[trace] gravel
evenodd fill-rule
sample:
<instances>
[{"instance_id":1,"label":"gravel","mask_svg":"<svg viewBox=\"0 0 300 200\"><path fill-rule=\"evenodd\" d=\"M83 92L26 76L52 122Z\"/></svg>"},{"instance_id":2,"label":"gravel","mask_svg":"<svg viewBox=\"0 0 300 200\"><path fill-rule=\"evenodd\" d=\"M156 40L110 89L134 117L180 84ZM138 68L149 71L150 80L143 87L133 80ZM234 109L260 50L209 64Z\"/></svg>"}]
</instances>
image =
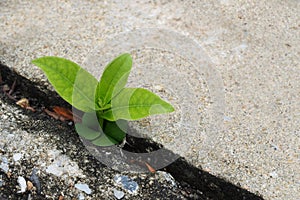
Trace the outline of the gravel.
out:
<instances>
[{"instance_id":1,"label":"gravel","mask_svg":"<svg viewBox=\"0 0 300 200\"><path fill-rule=\"evenodd\" d=\"M159 199L164 199L165 196L174 199L187 199L188 196L181 194L182 189L173 187L168 181L159 176L149 173L135 175L137 174L123 173L128 177L137 182L139 189L135 193L129 192L121 187L114 181L114 177L123 172L117 172L103 165L93 158L82 145L78 137L65 136L70 140L61 137L62 134L73 134L69 131L70 127L67 123L55 123L55 121L49 118L50 123L34 120L23 114L24 111L20 108L12 106L4 102L0 98L1 108L0 139L1 148L0 155L1 164L0 175L0 198L11 199L28 199L29 197L35 199L58 199L61 195L66 199L115 199L114 194L115 187L124 193L124 199L130 199L151 198L155 196ZM31 181L35 187L31 190L27 189L28 185L27 181ZM28 127L20 130L20 126L24 128L24 122L28 123ZM15 159L16 155L24 155L19 159ZM33 123L36 128L31 128ZM164 190L164 194L159 193Z\"/></svg>"}]
</instances>

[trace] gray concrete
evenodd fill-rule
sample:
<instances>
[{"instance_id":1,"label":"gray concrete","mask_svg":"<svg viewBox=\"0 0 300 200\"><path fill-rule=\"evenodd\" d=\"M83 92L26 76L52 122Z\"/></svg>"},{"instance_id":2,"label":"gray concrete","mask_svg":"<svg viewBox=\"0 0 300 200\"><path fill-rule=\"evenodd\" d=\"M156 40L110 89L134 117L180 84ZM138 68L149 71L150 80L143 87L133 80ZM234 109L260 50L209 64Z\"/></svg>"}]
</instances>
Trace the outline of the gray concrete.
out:
<instances>
[{"instance_id":1,"label":"gray concrete","mask_svg":"<svg viewBox=\"0 0 300 200\"><path fill-rule=\"evenodd\" d=\"M61 56L73 60L97 75L104 68L95 69L91 62L98 62L103 66L112 55L99 55L99 61L93 60L96 52L105 52L104 47L108 47L111 40L107 38L125 31L130 32L137 28L160 28L181 34L201 45L203 60L210 59L210 70L217 70L220 76L216 88L208 83L214 78L201 73L201 66L192 67L188 57L176 57L172 53L156 49L144 49L140 52L131 49L136 61L129 85L137 85L159 90L162 86L166 92L165 97L178 108L175 113L159 120L165 120L166 124L156 124L157 120L151 119L151 126L156 132L150 136L163 143L170 149L184 156L195 165L251 191L262 195L266 199L300 199L299 145L300 103L300 66L299 62L300 52L300 2L295 0L283 1L245 1L221 0L208 3L197 1L88 1L33 1L29 2L7 1L0 1L0 60L32 80L47 83L44 74L30 63L32 59L47 55ZM224 119L221 124L217 124L217 131L211 127L214 117ZM150 72L167 74L169 78L162 80L157 76L150 76ZM159 71L153 72L153 63L162 64ZM151 134L150 127L139 125L146 134ZM224 86L225 95L214 92L221 88ZM216 101L220 102L218 111L214 107ZM170 50L162 42L161 49ZM197 104L197 112L190 104ZM115 49L114 54L122 53ZM192 92L185 94L185 89ZM172 123L177 125L171 129ZM180 86L188 83L187 87ZM223 99L227 104L222 104Z\"/></svg>"}]
</instances>

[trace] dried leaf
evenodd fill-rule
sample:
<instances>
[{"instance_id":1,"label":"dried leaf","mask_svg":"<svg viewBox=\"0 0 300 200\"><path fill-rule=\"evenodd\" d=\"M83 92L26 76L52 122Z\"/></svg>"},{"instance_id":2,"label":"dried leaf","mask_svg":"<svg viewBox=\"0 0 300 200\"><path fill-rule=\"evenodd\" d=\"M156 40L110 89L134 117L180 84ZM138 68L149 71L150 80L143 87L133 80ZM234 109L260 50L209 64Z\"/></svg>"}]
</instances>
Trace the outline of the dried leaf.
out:
<instances>
[{"instance_id":1,"label":"dried leaf","mask_svg":"<svg viewBox=\"0 0 300 200\"><path fill-rule=\"evenodd\" d=\"M29 100L25 98L23 98L21 99L15 103L23 108L28 109L26 110L30 110L34 112L35 112L35 109L30 106L29 104Z\"/></svg>"},{"instance_id":2,"label":"dried leaf","mask_svg":"<svg viewBox=\"0 0 300 200\"><path fill-rule=\"evenodd\" d=\"M151 165L146 162L145 163L145 164L148 169L151 173L155 173L156 171Z\"/></svg>"},{"instance_id":3,"label":"dried leaf","mask_svg":"<svg viewBox=\"0 0 300 200\"><path fill-rule=\"evenodd\" d=\"M25 98L24 98L20 99L20 100L15 103L23 108L27 108L29 105L29 100Z\"/></svg>"},{"instance_id":4,"label":"dried leaf","mask_svg":"<svg viewBox=\"0 0 300 200\"><path fill-rule=\"evenodd\" d=\"M68 109L62 107L56 106L54 106L53 110L54 112L51 111L47 109L44 109L44 112L47 113L47 114L55 119L62 121L70 120L76 122L81 122L81 118L75 115L73 117L73 113Z\"/></svg>"},{"instance_id":5,"label":"dried leaf","mask_svg":"<svg viewBox=\"0 0 300 200\"><path fill-rule=\"evenodd\" d=\"M73 113L68 109L62 107L56 106L53 107L54 112L68 120L74 121L75 122L79 122L81 121L80 117L79 117L75 115L73 115Z\"/></svg>"},{"instance_id":6,"label":"dried leaf","mask_svg":"<svg viewBox=\"0 0 300 200\"><path fill-rule=\"evenodd\" d=\"M57 120L65 121L65 119L56 113L49 110L48 109L44 109L44 112L50 116Z\"/></svg>"},{"instance_id":7,"label":"dried leaf","mask_svg":"<svg viewBox=\"0 0 300 200\"><path fill-rule=\"evenodd\" d=\"M68 120L72 120L73 122L73 116L72 112L68 109L62 107L56 106L54 106L53 109L54 112L59 115L63 117Z\"/></svg>"}]
</instances>

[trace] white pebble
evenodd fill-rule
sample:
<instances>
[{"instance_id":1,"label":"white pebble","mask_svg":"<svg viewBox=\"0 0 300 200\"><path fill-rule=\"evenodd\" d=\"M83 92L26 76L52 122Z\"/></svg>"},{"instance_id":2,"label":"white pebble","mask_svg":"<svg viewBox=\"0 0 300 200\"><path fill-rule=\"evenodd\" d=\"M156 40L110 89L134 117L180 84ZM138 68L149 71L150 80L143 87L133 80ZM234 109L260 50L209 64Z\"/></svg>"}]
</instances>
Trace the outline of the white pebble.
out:
<instances>
[{"instance_id":1,"label":"white pebble","mask_svg":"<svg viewBox=\"0 0 300 200\"><path fill-rule=\"evenodd\" d=\"M19 185L20 189L21 190L16 193L24 193L26 190L27 186L26 181L23 177L19 176L17 181Z\"/></svg>"},{"instance_id":2,"label":"white pebble","mask_svg":"<svg viewBox=\"0 0 300 200\"><path fill-rule=\"evenodd\" d=\"M20 153L15 153L13 156L13 160L16 162L20 160L21 159L23 155Z\"/></svg>"},{"instance_id":3,"label":"white pebble","mask_svg":"<svg viewBox=\"0 0 300 200\"><path fill-rule=\"evenodd\" d=\"M114 180L117 184L121 184L124 189L131 194L133 194L137 193L137 192L139 188L138 184L137 183L127 176L119 175L115 175Z\"/></svg>"},{"instance_id":4,"label":"white pebble","mask_svg":"<svg viewBox=\"0 0 300 200\"><path fill-rule=\"evenodd\" d=\"M86 193L87 194L91 194L92 192L88 185L86 184L75 184L75 188L76 188Z\"/></svg>"},{"instance_id":5,"label":"white pebble","mask_svg":"<svg viewBox=\"0 0 300 200\"><path fill-rule=\"evenodd\" d=\"M175 188L176 184L175 180L172 175L166 172L162 171L159 171L156 173L161 174L162 174L166 181L172 184L172 186L174 186Z\"/></svg>"},{"instance_id":6,"label":"white pebble","mask_svg":"<svg viewBox=\"0 0 300 200\"><path fill-rule=\"evenodd\" d=\"M9 168L8 161L6 157L4 157L3 156L2 161L0 165L0 169L2 169L6 174L8 172Z\"/></svg>"},{"instance_id":7,"label":"white pebble","mask_svg":"<svg viewBox=\"0 0 300 200\"><path fill-rule=\"evenodd\" d=\"M118 199L122 199L124 196L124 192L116 189L113 189L114 193L114 196Z\"/></svg>"},{"instance_id":8,"label":"white pebble","mask_svg":"<svg viewBox=\"0 0 300 200\"><path fill-rule=\"evenodd\" d=\"M78 200L84 200L85 198L83 194L81 192L78 196Z\"/></svg>"},{"instance_id":9,"label":"white pebble","mask_svg":"<svg viewBox=\"0 0 300 200\"><path fill-rule=\"evenodd\" d=\"M273 178L278 178L278 174L274 171L272 172L270 172L269 175Z\"/></svg>"},{"instance_id":10,"label":"white pebble","mask_svg":"<svg viewBox=\"0 0 300 200\"><path fill-rule=\"evenodd\" d=\"M162 91L164 90L163 86L159 85L155 85L154 88L155 90Z\"/></svg>"},{"instance_id":11,"label":"white pebble","mask_svg":"<svg viewBox=\"0 0 300 200\"><path fill-rule=\"evenodd\" d=\"M60 176L64 173L63 168L60 167L55 164L51 164L53 165L49 165L46 170L47 173L50 173L57 176Z\"/></svg>"},{"instance_id":12,"label":"white pebble","mask_svg":"<svg viewBox=\"0 0 300 200\"><path fill-rule=\"evenodd\" d=\"M1 188L3 184L4 186L4 181L2 179L2 175L0 175L0 186Z\"/></svg>"}]
</instances>

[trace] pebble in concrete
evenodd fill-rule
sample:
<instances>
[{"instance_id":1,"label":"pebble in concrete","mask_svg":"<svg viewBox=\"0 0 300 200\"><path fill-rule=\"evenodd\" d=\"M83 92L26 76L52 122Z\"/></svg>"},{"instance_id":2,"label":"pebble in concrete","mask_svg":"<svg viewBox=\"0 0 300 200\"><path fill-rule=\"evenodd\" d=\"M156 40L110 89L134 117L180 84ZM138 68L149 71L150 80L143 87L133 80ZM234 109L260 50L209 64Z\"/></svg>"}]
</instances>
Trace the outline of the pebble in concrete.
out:
<instances>
[{"instance_id":1,"label":"pebble in concrete","mask_svg":"<svg viewBox=\"0 0 300 200\"><path fill-rule=\"evenodd\" d=\"M124 196L125 195L123 191L118 190L114 188L113 190L114 194L114 196L118 199L122 199Z\"/></svg>"},{"instance_id":2,"label":"pebble in concrete","mask_svg":"<svg viewBox=\"0 0 300 200\"><path fill-rule=\"evenodd\" d=\"M129 178L128 176L118 175L117 174L114 178L114 180L117 184L121 184L124 189L131 194L137 193L139 187L137 183Z\"/></svg>"},{"instance_id":3,"label":"pebble in concrete","mask_svg":"<svg viewBox=\"0 0 300 200\"><path fill-rule=\"evenodd\" d=\"M15 153L13 156L13 160L16 162L20 160L21 159L23 155L20 153Z\"/></svg>"},{"instance_id":4,"label":"pebble in concrete","mask_svg":"<svg viewBox=\"0 0 300 200\"><path fill-rule=\"evenodd\" d=\"M0 165L0 169L6 173L7 173L9 169L8 162L8 161L6 157L2 157L2 161Z\"/></svg>"},{"instance_id":5,"label":"pebble in concrete","mask_svg":"<svg viewBox=\"0 0 300 200\"><path fill-rule=\"evenodd\" d=\"M91 194L92 192L92 191L87 184L75 184L75 188L77 188L77 189L82 191L86 193L87 194Z\"/></svg>"},{"instance_id":6,"label":"pebble in concrete","mask_svg":"<svg viewBox=\"0 0 300 200\"><path fill-rule=\"evenodd\" d=\"M24 193L26 190L27 186L26 181L24 177L19 176L17 181L19 185L20 189L21 190L17 192L19 193Z\"/></svg>"}]
</instances>

